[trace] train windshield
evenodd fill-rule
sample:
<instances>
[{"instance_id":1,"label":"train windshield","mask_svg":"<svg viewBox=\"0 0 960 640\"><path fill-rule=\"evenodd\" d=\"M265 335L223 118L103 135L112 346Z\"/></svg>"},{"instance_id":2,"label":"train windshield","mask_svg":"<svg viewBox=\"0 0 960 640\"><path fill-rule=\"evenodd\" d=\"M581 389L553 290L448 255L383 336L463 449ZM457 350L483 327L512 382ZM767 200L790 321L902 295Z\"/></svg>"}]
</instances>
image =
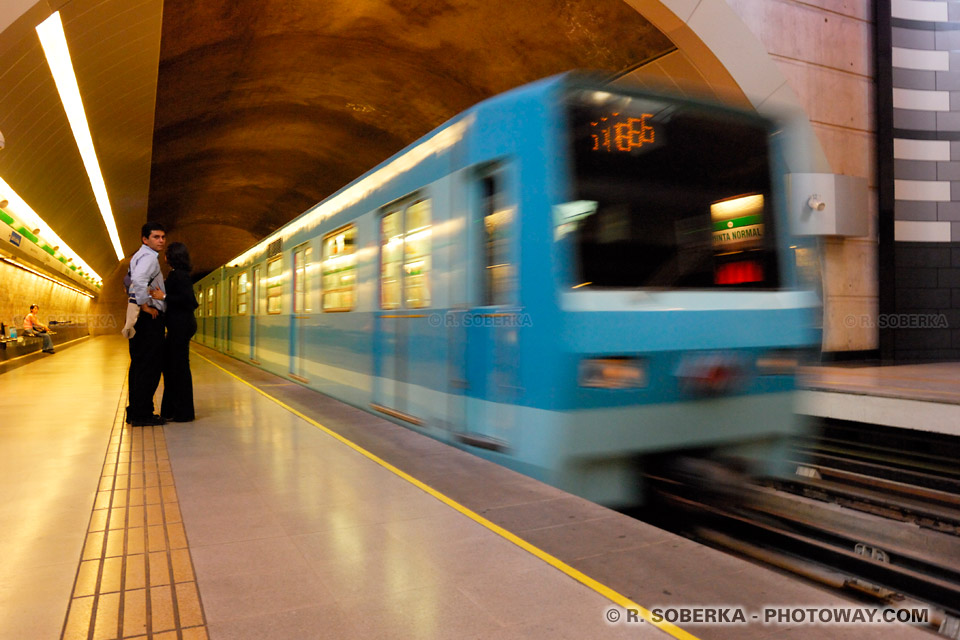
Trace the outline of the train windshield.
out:
<instances>
[{"instance_id":1,"label":"train windshield","mask_svg":"<svg viewBox=\"0 0 960 640\"><path fill-rule=\"evenodd\" d=\"M554 209L555 237L570 245L576 257L576 286L594 288L776 288L779 282L774 241L767 126L761 120L718 109L686 103L622 95L598 91L571 92L568 102L573 168L573 198Z\"/></svg>"}]
</instances>

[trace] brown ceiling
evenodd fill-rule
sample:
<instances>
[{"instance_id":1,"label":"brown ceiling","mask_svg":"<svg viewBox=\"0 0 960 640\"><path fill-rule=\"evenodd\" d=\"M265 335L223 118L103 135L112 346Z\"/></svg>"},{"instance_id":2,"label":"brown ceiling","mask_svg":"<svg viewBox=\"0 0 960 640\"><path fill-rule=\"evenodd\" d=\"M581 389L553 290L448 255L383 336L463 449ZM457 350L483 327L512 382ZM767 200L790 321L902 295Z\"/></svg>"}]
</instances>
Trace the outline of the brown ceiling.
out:
<instances>
[{"instance_id":1,"label":"brown ceiling","mask_svg":"<svg viewBox=\"0 0 960 640\"><path fill-rule=\"evenodd\" d=\"M487 97L529 81L578 67L620 72L675 48L669 40L621 0L493 2L481 0L418 1L414 0L165 0L164 7L148 217L165 223L172 238L185 241L193 248L197 270L203 272L229 260L248 246L463 109Z\"/></svg>"},{"instance_id":2,"label":"brown ceiling","mask_svg":"<svg viewBox=\"0 0 960 640\"><path fill-rule=\"evenodd\" d=\"M56 234L101 276L106 279L118 263L35 28L55 11L59 10L97 156L125 254L132 253L139 244L139 227L146 218L163 0L0 0L0 129L7 143L0 155L0 175L53 230Z\"/></svg>"},{"instance_id":3,"label":"brown ceiling","mask_svg":"<svg viewBox=\"0 0 960 640\"><path fill-rule=\"evenodd\" d=\"M578 67L620 73L652 59L676 76L677 52L669 40L623 0L527 0L523 2L453 0L0 0L0 129L7 141L0 155L0 174L65 241L106 280L121 272L34 28L56 10L60 10L89 124L125 253L129 256L139 245L139 226L148 218L165 222L172 238L188 242L200 272L217 266L461 110L488 96L535 79Z\"/></svg>"}]
</instances>

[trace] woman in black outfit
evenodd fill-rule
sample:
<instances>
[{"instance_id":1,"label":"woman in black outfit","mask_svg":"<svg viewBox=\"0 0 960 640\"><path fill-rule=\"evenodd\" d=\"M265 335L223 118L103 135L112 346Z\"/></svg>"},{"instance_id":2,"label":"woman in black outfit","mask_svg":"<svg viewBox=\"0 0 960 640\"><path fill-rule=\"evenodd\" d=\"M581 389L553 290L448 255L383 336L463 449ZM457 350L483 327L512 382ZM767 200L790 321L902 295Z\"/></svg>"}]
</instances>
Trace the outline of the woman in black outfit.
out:
<instances>
[{"instance_id":1,"label":"woman in black outfit","mask_svg":"<svg viewBox=\"0 0 960 640\"><path fill-rule=\"evenodd\" d=\"M164 389L161 406L161 416L171 422L189 422L195 418L193 399L192 378L189 361L189 343L198 328L194 312L198 305L193 291L191 276L192 265L187 248L183 243L175 242L168 246L165 253L166 261L173 268L165 280L166 296L166 332L163 367Z\"/></svg>"}]
</instances>

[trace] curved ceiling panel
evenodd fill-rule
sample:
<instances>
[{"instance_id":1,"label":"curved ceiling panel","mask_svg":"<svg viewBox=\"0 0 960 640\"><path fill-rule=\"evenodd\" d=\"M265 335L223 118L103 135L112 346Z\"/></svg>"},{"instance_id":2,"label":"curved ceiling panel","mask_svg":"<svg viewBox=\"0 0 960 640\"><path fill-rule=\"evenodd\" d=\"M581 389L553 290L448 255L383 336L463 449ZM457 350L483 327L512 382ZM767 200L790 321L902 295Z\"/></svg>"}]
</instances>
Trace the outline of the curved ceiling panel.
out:
<instances>
[{"instance_id":1,"label":"curved ceiling panel","mask_svg":"<svg viewBox=\"0 0 960 640\"><path fill-rule=\"evenodd\" d=\"M537 0L511 4L468 0L421 2L413 0L364 1L352 0L166 0L164 6L148 217L165 223L173 239L213 239L194 251L197 271L207 271L240 253L255 238L262 237L460 111L483 99L523 83L574 68L591 68L619 72L674 48L670 41L621 0L595 0L589 3Z\"/></svg>"}]
</instances>

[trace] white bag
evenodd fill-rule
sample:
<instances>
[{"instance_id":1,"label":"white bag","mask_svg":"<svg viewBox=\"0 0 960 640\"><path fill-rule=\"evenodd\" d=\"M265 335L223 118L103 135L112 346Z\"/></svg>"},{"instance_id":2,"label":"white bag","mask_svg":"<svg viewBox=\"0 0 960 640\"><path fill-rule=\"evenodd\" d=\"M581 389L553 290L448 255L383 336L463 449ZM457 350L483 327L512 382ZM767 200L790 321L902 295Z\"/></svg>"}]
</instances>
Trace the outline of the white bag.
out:
<instances>
[{"instance_id":1,"label":"white bag","mask_svg":"<svg viewBox=\"0 0 960 640\"><path fill-rule=\"evenodd\" d=\"M132 338L135 334L134 326L138 318L140 309L139 305L133 302L128 302L125 324L121 332L124 337L128 339Z\"/></svg>"}]
</instances>

